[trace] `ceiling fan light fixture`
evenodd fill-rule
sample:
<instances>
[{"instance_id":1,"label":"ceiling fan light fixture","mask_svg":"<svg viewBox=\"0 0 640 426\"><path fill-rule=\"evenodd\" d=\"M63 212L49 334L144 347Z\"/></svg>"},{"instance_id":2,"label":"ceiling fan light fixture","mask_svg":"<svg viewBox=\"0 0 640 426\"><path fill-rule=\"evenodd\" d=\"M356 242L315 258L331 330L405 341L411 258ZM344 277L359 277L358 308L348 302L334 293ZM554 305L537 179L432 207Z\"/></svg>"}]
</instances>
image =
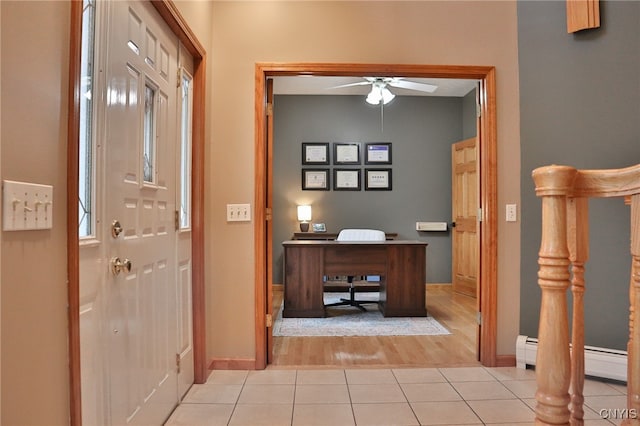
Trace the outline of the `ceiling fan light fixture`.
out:
<instances>
[{"instance_id":1,"label":"ceiling fan light fixture","mask_svg":"<svg viewBox=\"0 0 640 426\"><path fill-rule=\"evenodd\" d=\"M395 97L395 95L389 90L385 87L383 87L381 91L382 100L385 105L392 101Z\"/></svg>"},{"instance_id":2,"label":"ceiling fan light fixture","mask_svg":"<svg viewBox=\"0 0 640 426\"><path fill-rule=\"evenodd\" d=\"M374 84L371 90L366 99L366 102L372 105L378 105L383 98L382 90L379 86Z\"/></svg>"},{"instance_id":3,"label":"ceiling fan light fixture","mask_svg":"<svg viewBox=\"0 0 640 426\"><path fill-rule=\"evenodd\" d=\"M379 105L381 101L385 105L392 101L396 96L386 87L386 83L382 82L373 82L371 90L366 99L366 102L372 105Z\"/></svg>"}]
</instances>

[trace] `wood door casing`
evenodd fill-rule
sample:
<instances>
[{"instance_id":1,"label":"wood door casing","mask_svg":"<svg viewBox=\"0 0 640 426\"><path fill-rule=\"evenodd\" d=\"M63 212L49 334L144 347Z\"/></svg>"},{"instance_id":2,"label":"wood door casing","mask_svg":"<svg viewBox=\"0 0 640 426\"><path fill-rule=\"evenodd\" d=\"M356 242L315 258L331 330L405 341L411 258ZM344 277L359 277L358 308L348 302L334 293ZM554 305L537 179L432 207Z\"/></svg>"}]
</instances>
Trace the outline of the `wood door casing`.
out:
<instances>
[{"instance_id":1,"label":"wood door casing","mask_svg":"<svg viewBox=\"0 0 640 426\"><path fill-rule=\"evenodd\" d=\"M452 285L454 291L474 297L478 297L478 221L477 214L479 206L478 201L477 156L477 144L476 137L452 144L452 219L456 226L452 230Z\"/></svg>"},{"instance_id":2,"label":"wood door casing","mask_svg":"<svg viewBox=\"0 0 640 426\"><path fill-rule=\"evenodd\" d=\"M479 159L479 203L483 213L479 243L482 255L479 265L479 274L480 304L483 317L482 338L478 356L484 366L513 365L515 359L510 356L497 356L497 198L497 163L496 72L493 66L467 66L388 64L322 63L256 63L255 72L255 151L256 155L255 170L255 268L256 348L255 369L263 369L267 365L264 353L267 343L265 323L265 301L267 290L265 275L267 267L266 241L266 227L264 219L266 214L267 196L265 185L267 180L266 165L269 148L265 134L266 82L269 77L305 75L316 76L388 76L475 79L479 80L479 117L478 121Z\"/></svg>"},{"instance_id":3,"label":"wood door casing","mask_svg":"<svg viewBox=\"0 0 640 426\"><path fill-rule=\"evenodd\" d=\"M266 100L268 106L266 112L266 135L268 143L268 148L267 161L265 166L267 171L267 195L266 199L267 205L267 212L271 212L266 215L266 241L267 261L266 270L267 286L266 309L266 314L270 315L273 311L273 251L271 242L273 238L272 201L273 175L273 120L274 102L273 79L268 79L267 84ZM273 337L271 325L276 318L272 318L271 323L268 323L266 332L267 338L267 345L266 352L267 362L271 364L273 352Z\"/></svg>"}]
</instances>

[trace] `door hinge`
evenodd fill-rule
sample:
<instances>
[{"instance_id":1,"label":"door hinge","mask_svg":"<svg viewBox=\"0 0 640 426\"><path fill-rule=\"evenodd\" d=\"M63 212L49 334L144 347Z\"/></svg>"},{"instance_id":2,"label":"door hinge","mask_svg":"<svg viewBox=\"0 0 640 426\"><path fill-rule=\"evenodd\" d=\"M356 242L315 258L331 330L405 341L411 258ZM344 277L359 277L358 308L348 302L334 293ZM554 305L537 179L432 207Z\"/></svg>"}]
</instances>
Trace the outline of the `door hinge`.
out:
<instances>
[{"instance_id":1,"label":"door hinge","mask_svg":"<svg viewBox=\"0 0 640 426\"><path fill-rule=\"evenodd\" d=\"M266 317L266 327L269 328L273 326L273 321L272 314L267 314Z\"/></svg>"},{"instance_id":2,"label":"door hinge","mask_svg":"<svg viewBox=\"0 0 640 426\"><path fill-rule=\"evenodd\" d=\"M175 229L177 232L180 228L179 212L180 211L176 210L174 216L174 221Z\"/></svg>"},{"instance_id":3,"label":"door hinge","mask_svg":"<svg viewBox=\"0 0 640 426\"><path fill-rule=\"evenodd\" d=\"M482 116L482 109L480 103L476 104L476 112L477 118L483 117Z\"/></svg>"},{"instance_id":4,"label":"door hinge","mask_svg":"<svg viewBox=\"0 0 640 426\"><path fill-rule=\"evenodd\" d=\"M266 208L265 211L265 220L267 221L271 221L272 219L272 208Z\"/></svg>"},{"instance_id":5,"label":"door hinge","mask_svg":"<svg viewBox=\"0 0 640 426\"><path fill-rule=\"evenodd\" d=\"M176 353L176 363L177 373L180 374L181 370L181 357L179 353Z\"/></svg>"},{"instance_id":6,"label":"door hinge","mask_svg":"<svg viewBox=\"0 0 640 426\"><path fill-rule=\"evenodd\" d=\"M478 208L477 213L477 220L480 222L484 221L483 220L483 210L482 208Z\"/></svg>"},{"instance_id":7,"label":"door hinge","mask_svg":"<svg viewBox=\"0 0 640 426\"><path fill-rule=\"evenodd\" d=\"M477 323L478 325L482 325L482 314L481 312L477 312Z\"/></svg>"},{"instance_id":8,"label":"door hinge","mask_svg":"<svg viewBox=\"0 0 640 426\"><path fill-rule=\"evenodd\" d=\"M267 103L266 106L266 115L268 116L272 116L273 114L273 103Z\"/></svg>"},{"instance_id":9,"label":"door hinge","mask_svg":"<svg viewBox=\"0 0 640 426\"><path fill-rule=\"evenodd\" d=\"M179 88L181 84L182 76L182 68L180 67L178 67L177 72L177 76L176 87Z\"/></svg>"}]
</instances>

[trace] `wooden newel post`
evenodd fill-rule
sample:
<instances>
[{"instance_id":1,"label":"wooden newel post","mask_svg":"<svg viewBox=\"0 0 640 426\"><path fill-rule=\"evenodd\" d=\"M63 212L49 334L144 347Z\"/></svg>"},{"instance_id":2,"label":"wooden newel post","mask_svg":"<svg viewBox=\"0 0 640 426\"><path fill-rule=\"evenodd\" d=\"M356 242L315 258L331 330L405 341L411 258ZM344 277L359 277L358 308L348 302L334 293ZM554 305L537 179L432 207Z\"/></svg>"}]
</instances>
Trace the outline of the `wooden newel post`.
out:
<instances>
[{"instance_id":1,"label":"wooden newel post","mask_svg":"<svg viewBox=\"0 0 640 426\"><path fill-rule=\"evenodd\" d=\"M570 415L569 406L570 397L568 392L571 374L567 298L567 291L570 285L569 261L569 252L567 244L567 196L571 194L577 169L565 166L549 166L533 170L533 179L536 185L536 193L542 200L542 234L539 261L538 283L542 291L536 365L537 389L536 423L555 425L569 424Z\"/></svg>"}]
</instances>

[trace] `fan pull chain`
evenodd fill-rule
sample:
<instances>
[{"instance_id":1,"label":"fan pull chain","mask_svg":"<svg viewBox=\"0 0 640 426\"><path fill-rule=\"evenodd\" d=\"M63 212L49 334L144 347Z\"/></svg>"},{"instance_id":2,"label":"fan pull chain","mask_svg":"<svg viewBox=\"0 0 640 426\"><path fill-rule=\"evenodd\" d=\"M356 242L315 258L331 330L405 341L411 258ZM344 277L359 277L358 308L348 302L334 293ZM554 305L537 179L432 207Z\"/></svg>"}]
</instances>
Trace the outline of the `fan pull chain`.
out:
<instances>
[{"instance_id":1,"label":"fan pull chain","mask_svg":"<svg viewBox=\"0 0 640 426\"><path fill-rule=\"evenodd\" d=\"M384 102L381 101L380 103L381 107L381 133L384 133Z\"/></svg>"}]
</instances>

